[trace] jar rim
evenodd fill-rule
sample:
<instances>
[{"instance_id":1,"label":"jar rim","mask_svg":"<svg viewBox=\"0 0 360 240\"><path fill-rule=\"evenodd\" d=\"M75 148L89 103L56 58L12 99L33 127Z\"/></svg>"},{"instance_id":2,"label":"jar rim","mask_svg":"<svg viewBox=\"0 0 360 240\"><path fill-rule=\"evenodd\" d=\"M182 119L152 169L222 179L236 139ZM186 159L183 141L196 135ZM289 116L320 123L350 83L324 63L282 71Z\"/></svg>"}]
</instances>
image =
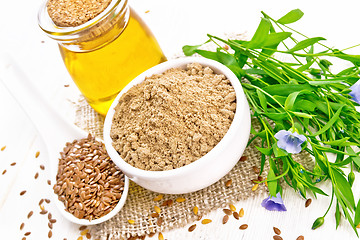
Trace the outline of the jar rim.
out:
<instances>
[{"instance_id":1,"label":"jar rim","mask_svg":"<svg viewBox=\"0 0 360 240\"><path fill-rule=\"evenodd\" d=\"M62 36L67 36L77 34L82 31L87 29L97 24L106 18L115 11L114 10L120 8L120 11L116 11L121 13L127 5L128 0L112 0L110 3L102 12L92 19L84 23L77 26L71 27L65 27L57 26L50 17L47 10L47 5L48 1L46 0L40 7L38 14L38 24L41 29L47 34L51 37L56 37L58 38Z\"/></svg>"}]
</instances>

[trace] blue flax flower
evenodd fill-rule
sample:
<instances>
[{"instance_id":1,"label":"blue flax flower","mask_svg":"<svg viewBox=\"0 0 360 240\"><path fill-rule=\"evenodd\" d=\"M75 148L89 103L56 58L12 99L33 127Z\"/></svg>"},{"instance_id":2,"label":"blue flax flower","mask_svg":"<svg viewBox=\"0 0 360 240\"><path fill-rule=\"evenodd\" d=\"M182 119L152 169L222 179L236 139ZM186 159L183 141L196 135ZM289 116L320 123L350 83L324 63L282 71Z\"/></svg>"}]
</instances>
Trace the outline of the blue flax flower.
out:
<instances>
[{"instance_id":1,"label":"blue flax flower","mask_svg":"<svg viewBox=\"0 0 360 240\"><path fill-rule=\"evenodd\" d=\"M270 196L263 200L261 204L265 209L272 211L287 211L279 192L278 194L277 192L276 197L274 197Z\"/></svg>"},{"instance_id":2,"label":"blue flax flower","mask_svg":"<svg viewBox=\"0 0 360 240\"><path fill-rule=\"evenodd\" d=\"M358 81L349 88L352 91L348 94L353 97L353 100L359 104L360 104L360 81Z\"/></svg>"},{"instance_id":3,"label":"blue flax flower","mask_svg":"<svg viewBox=\"0 0 360 240\"><path fill-rule=\"evenodd\" d=\"M274 136L277 140L278 138L277 146L282 149L288 152L289 153L298 153L302 150L301 145L305 140L306 142L306 137L303 135L301 135L296 132L292 133L291 131L281 130L274 135Z\"/></svg>"}]
</instances>

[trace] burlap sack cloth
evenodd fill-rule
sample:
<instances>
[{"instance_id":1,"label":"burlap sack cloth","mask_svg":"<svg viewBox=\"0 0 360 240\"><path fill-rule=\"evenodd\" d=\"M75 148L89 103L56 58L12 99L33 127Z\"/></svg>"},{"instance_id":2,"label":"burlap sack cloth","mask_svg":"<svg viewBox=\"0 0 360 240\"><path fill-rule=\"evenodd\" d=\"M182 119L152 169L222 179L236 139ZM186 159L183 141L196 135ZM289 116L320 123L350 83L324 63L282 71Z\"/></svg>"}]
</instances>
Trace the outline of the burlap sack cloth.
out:
<instances>
[{"instance_id":1,"label":"burlap sack cloth","mask_svg":"<svg viewBox=\"0 0 360 240\"><path fill-rule=\"evenodd\" d=\"M130 185L127 200L122 210L115 216L104 223L90 227L94 239L126 239L135 236L143 236L153 232L159 232L182 227L197 220L197 216L193 212L193 207L198 206L198 215L204 215L215 209L228 207L229 203L234 203L254 196L258 194L266 193L267 189L265 184L260 184L256 191L251 191L254 184L251 180L257 179L258 175L254 171L253 166L260 168L260 153L253 145L261 145L255 140L245 151L243 155L248 158L244 161L239 161L233 169L225 176L217 182L210 186L199 191L187 194L175 195L164 195L162 200L156 203L153 199L160 194L145 189L130 181ZM93 134L98 137L102 138L103 124L104 118L95 112L87 103L84 99L80 99L77 105L76 124L83 129ZM294 155L294 159L302 164L307 168L313 164L312 158L307 154ZM159 217L150 217L154 211L154 206L160 206L161 208L160 218L162 218L162 224L157 224ZM161 206L162 202L173 199L173 204L170 206ZM179 197L185 198L185 202L178 202L174 201ZM267 176L268 165L266 165L265 170L262 176ZM231 186L227 187L225 185L228 180L232 180ZM134 220L135 224L130 224L127 220ZM256 124L252 118L252 124L256 129Z\"/></svg>"}]
</instances>

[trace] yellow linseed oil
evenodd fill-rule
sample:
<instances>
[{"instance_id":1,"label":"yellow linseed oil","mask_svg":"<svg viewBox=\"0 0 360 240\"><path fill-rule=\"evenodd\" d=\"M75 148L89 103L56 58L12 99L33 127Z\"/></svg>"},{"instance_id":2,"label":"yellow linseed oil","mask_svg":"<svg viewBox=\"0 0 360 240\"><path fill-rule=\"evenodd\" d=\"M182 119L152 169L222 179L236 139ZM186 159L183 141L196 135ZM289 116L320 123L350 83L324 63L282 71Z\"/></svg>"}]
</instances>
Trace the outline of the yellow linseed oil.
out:
<instances>
[{"instance_id":1,"label":"yellow linseed oil","mask_svg":"<svg viewBox=\"0 0 360 240\"><path fill-rule=\"evenodd\" d=\"M105 116L113 100L116 96L131 80L144 71L166 60L166 59L156 40L146 26L134 11L130 9L130 17L127 25L120 35L112 41L93 51L81 52L72 51L60 45L60 51L66 66L72 78L83 95L94 110Z\"/></svg>"}]
</instances>

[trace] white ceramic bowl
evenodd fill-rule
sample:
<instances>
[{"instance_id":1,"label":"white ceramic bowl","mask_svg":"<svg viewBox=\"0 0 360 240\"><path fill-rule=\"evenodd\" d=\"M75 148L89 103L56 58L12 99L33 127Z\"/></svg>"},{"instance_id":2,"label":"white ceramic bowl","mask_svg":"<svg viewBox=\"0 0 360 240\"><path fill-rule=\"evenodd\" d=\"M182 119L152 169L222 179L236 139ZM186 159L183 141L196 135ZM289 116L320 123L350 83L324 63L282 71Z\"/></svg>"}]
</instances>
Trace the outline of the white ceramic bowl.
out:
<instances>
[{"instance_id":1,"label":"white ceramic bowl","mask_svg":"<svg viewBox=\"0 0 360 240\"><path fill-rule=\"evenodd\" d=\"M112 104L106 116L104 127L104 138L105 146L111 158L118 167L133 181L143 187L150 190L161 193L176 194L193 192L209 186L217 181L229 172L236 164L242 155L247 144L250 132L250 112L248 104L240 83L234 73L225 66L215 61L198 57L189 57L166 61L142 73L128 84L118 95ZM148 171L139 169L132 166L124 161L113 147L110 133L113 116L115 112L114 108L118 103L120 97L133 86L142 82L147 77L164 72L165 70L173 68L186 68L186 65L195 62L199 63L204 66L209 66L215 73L225 75L230 81L235 90L237 103L235 115L229 129L223 138L214 148L201 158L190 164L176 169L164 171Z\"/></svg>"}]
</instances>

